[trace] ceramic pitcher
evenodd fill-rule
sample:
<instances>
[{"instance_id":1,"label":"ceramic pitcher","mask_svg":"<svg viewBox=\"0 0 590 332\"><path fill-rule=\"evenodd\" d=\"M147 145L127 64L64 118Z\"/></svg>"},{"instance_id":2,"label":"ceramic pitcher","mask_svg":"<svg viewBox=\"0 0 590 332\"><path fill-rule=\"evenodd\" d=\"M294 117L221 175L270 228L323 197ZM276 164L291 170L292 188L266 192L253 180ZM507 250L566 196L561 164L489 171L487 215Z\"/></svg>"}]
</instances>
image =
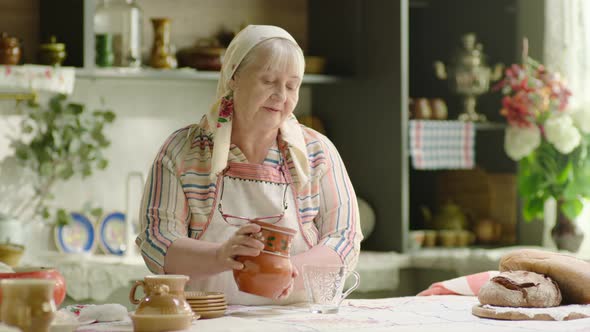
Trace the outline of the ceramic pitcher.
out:
<instances>
[{"instance_id":1,"label":"ceramic pitcher","mask_svg":"<svg viewBox=\"0 0 590 332\"><path fill-rule=\"evenodd\" d=\"M166 286L164 294L168 297L173 297L178 304L178 306L174 308L176 314L192 314L192 310L184 295L184 288L189 279L189 277L185 275L151 275L145 277L144 280L138 280L130 290L129 299L132 304L138 304L136 311L138 314L145 310L144 314L152 313L150 308L153 301L152 297L157 298L162 298L162 285ZM142 287L145 295L142 299L136 299L135 295L138 287Z\"/></svg>"},{"instance_id":2,"label":"ceramic pitcher","mask_svg":"<svg viewBox=\"0 0 590 332\"><path fill-rule=\"evenodd\" d=\"M241 256L236 259L244 264L243 270L233 270L234 278L239 290L248 293L270 298L277 298L289 284L291 280L292 268L290 260L290 249L292 240L297 231L293 229L279 226L255 220L250 222L260 225L263 238L264 247L260 255L254 257L248 256Z\"/></svg>"}]
</instances>

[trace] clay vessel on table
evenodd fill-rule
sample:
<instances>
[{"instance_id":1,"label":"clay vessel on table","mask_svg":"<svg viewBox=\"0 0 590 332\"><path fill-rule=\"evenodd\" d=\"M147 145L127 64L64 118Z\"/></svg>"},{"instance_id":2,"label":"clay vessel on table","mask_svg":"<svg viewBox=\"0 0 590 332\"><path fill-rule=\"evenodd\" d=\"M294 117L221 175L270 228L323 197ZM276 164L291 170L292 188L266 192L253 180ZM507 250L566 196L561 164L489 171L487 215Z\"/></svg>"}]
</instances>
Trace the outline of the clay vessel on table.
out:
<instances>
[{"instance_id":1,"label":"clay vessel on table","mask_svg":"<svg viewBox=\"0 0 590 332\"><path fill-rule=\"evenodd\" d=\"M58 306L64 301L66 293L66 288L65 279L61 273L57 269L45 267L23 267L19 268L15 268L15 273L0 273L0 279L20 279L24 278L45 279L51 279L55 280L55 285L53 289L53 294L55 305ZM2 295L0 291L0 302L1 304Z\"/></svg>"},{"instance_id":2,"label":"clay vessel on table","mask_svg":"<svg viewBox=\"0 0 590 332\"><path fill-rule=\"evenodd\" d=\"M135 315L162 314L176 314L183 315L192 314L192 310L184 295L184 288L190 277L184 275L152 275L144 277L144 280L137 280L130 291L129 298L131 303L138 305L135 311ZM135 296L138 287L142 287L145 295L142 299L137 299ZM174 306L169 304L174 302Z\"/></svg>"},{"instance_id":3,"label":"clay vessel on table","mask_svg":"<svg viewBox=\"0 0 590 332\"><path fill-rule=\"evenodd\" d=\"M290 260L290 249L293 238L297 231L293 229L279 226L256 220L250 222L260 225L263 238L264 248L260 254L254 257L246 256L240 256L236 259L244 264L243 270L233 270L234 278L240 291L269 298L277 298L289 284L291 280L292 268Z\"/></svg>"}]
</instances>

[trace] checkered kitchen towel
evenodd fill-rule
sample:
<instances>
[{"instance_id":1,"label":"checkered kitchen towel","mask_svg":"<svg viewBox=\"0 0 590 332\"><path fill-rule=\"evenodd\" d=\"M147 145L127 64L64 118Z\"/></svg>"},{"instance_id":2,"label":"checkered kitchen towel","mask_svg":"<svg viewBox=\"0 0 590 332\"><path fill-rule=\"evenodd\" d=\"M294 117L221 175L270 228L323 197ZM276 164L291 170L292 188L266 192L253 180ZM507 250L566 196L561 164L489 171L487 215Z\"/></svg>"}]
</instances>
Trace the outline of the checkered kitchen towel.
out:
<instances>
[{"instance_id":1,"label":"checkered kitchen towel","mask_svg":"<svg viewBox=\"0 0 590 332\"><path fill-rule=\"evenodd\" d=\"M474 149L475 141L475 128L474 124L470 122L447 121L410 120L410 152L412 159L412 164L415 169L470 169L475 167L475 153Z\"/></svg>"}]
</instances>

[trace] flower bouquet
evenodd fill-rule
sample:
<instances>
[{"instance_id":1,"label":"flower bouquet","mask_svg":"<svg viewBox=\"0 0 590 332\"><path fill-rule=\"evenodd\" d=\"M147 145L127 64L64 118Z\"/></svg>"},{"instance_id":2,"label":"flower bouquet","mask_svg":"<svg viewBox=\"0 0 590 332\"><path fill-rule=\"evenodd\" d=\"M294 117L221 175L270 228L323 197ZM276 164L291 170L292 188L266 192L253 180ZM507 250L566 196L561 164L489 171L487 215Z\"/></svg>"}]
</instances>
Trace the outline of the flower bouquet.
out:
<instances>
[{"instance_id":1,"label":"flower bouquet","mask_svg":"<svg viewBox=\"0 0 590 332\"><path fill-rule=\"evenodd\" d=\"M590 198L590 109L568 109L568 101L571 95L564 80L556 73L550 71L541 64L525 55L523 63L513 65L505 71L505 76L496 86L503 94L501 114L507 119L508 125L505 134L504 148L509 157L518 162L518 190L523 202L523 214L526 221L543 217L545 201L550 198L557 200L559 216L572 220L582 212L584 198Z\"/></svg>"}]
</instances>

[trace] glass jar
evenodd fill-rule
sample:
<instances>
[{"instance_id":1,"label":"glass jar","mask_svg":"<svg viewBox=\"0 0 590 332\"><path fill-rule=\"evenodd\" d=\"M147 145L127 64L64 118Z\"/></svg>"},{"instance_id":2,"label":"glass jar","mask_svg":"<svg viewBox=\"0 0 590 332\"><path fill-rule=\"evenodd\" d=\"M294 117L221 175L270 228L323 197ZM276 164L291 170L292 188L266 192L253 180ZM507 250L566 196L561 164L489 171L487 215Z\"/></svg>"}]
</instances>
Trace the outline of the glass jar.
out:
<instances>
[{"instance_id":1,"label":"glass jar","mask_svg":"<svg viewBox=\"0 0 590 332\"><path fill-rule=\"evenodd\" d=\"M114 55L113 65L124 67L139 67L141 64L142 40L142 12L135 0L103 0L98 3L95 13L94 20L94 29L95 35L111 35L112 44L110 48L112 48Z\"/></svg>"}]
</instances>

